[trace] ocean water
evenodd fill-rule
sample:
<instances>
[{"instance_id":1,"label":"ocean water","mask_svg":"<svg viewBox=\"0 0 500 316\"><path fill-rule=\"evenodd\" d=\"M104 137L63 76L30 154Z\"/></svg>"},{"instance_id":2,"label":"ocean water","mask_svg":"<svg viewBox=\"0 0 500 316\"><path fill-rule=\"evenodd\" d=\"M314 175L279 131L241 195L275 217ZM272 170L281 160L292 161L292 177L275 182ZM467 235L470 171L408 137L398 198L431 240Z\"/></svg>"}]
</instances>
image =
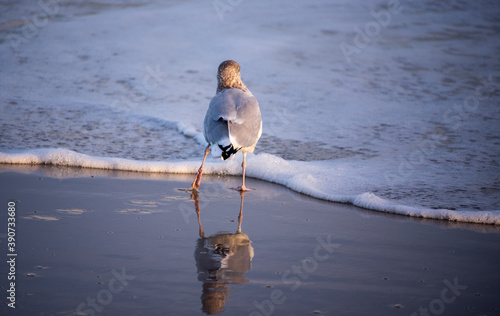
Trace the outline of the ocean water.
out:
<instances>
[{"instance_id":1,"label":"ocean water","mask_svg":"<svg viewBox=\"0 0 500 316\"><path fill-rule=\"evenodd\" d=\"M495 224L500 224L500 101L500 42L498 38L500 6L497 1L371 1L272 1L117 1L69 2L56 0L44 2L19 1L0 4L0 163L37 163L152 172L195 173L200 163L204 148L202 125L206 109L215 92L217 66L222 60L233 59L240 63L243 81L259 101L263 119L263 136L248 163L247 176L282 184L293 190L330 201L350 203L372 210L429 218ZM241 159L239 155L230 161L208 160L207 172L239 175Z\"/></svg>"}]
</instances>

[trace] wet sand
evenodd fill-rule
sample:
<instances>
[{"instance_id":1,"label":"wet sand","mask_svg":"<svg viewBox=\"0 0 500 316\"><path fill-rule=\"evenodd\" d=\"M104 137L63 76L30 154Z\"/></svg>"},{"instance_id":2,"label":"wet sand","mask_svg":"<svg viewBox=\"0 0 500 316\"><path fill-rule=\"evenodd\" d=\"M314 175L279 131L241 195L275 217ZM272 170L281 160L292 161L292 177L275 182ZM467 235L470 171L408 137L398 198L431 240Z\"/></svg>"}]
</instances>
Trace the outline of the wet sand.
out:
<instances>
[{"instance_id":1,"label":"wet sand","mask_svg":"<svg viewBox=\"0 0 500 316\"><path fill-rule=\"evenodd\" d=\"M464 224L411 218L368 211L353 206L326 202L295 193L281 186L248 178L247 185L255 189L242 196L231 188L239 185L240 177L205 176L198 196L180 190L189 187L193 175L152 174L43 166L0 165L0 201L4 210L0 214L0 239L5 256L7 240L8 201L16 203L16 310L7 306L8 275L9 267L7 260L2 260L0 267L2 298L1 315L201 315L221 312L225 315L411 315L500 315L500 275L498 271L500 228L487 225Z\"/></svg>"}]
</instances>

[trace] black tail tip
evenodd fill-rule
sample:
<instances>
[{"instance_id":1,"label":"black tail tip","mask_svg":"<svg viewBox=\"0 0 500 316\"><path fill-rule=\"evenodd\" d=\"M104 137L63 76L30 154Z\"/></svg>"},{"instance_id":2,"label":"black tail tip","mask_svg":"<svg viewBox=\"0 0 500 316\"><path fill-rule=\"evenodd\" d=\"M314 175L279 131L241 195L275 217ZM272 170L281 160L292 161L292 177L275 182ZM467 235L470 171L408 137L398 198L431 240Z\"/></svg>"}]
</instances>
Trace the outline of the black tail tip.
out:
<instances>
[{"instance_id":1,"label":"black tail tip","mask_svg":"<svg viewBox=\"0 0 500 316\"><path fill-rule=\"evenodd\" d=\"M229 158L233 155L237 153L239 149L235 149L232 144L229 145L225 147L219 144L218 146L221 148L222 152L221 156L223 160L227 160Z\"/></svg>"}]
</instances>

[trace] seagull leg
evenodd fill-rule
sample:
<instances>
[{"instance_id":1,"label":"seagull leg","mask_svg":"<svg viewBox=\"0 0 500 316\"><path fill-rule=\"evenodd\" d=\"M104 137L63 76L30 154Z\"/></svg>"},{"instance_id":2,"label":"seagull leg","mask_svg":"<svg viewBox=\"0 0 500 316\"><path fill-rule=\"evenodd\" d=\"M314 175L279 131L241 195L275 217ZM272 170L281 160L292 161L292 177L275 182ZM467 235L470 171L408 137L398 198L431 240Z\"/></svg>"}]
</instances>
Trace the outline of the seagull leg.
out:
<instances>
[{"instance_id":1,"label":"seagull leg","mask_svg":"<svg viewBox=\"0 0 500 316\"><path fill-rule=\"evenodd\" d=\"M196 190L199 188L201 181L203 169L204 164L207 156L210 151L210 145L208 145L205 150L204 157L201 166L198 171L195 180L194 180L190 189L191 190Z\"/></svg>"},{"instance_id":2,"label":"seagull leg","mask_svg":"<svg viewBox=\"0 0 500 316\"><path fill-rule=\"evenodd\" d=\"M237 189L242 192L251 190L249 189L245 186L245 180L246 162L246 154L245 152L241 153L243 154L242 171L243 169L242 182L242 186Z\"/></svg>"}]
</instances>

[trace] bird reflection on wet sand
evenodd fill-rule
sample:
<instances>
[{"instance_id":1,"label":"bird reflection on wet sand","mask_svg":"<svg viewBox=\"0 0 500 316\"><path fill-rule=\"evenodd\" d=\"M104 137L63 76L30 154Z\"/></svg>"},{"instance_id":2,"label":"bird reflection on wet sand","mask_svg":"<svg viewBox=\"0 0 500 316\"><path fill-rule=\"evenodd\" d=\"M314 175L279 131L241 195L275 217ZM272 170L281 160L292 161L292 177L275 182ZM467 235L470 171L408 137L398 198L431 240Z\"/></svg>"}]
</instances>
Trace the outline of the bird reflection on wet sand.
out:
<instances>
[{"instance_id":1,"label":"bird reflection on wet sand","mask_svg":"<svg viewBox=\"0 0 500 316\"><path fill-rule=\"evenodd\" d=\"M245 192L240 192L241 198L240 211L238 219L238 227L235 233L219 233L206 237L202 227L200 214L201 212L198 192L192 191L191 198L194 202L199 224L199 237L194 254L197 266L198 280L203 282L201 299L203 312L209 315L217 314L224 312L224 306L230 291L228 284L242 284L249 281L243 275L251 269L251 261L254 255L254 251L248 236L241 232L241 226L243 214L243 203Z\"/></svg>"}]
</instances>

